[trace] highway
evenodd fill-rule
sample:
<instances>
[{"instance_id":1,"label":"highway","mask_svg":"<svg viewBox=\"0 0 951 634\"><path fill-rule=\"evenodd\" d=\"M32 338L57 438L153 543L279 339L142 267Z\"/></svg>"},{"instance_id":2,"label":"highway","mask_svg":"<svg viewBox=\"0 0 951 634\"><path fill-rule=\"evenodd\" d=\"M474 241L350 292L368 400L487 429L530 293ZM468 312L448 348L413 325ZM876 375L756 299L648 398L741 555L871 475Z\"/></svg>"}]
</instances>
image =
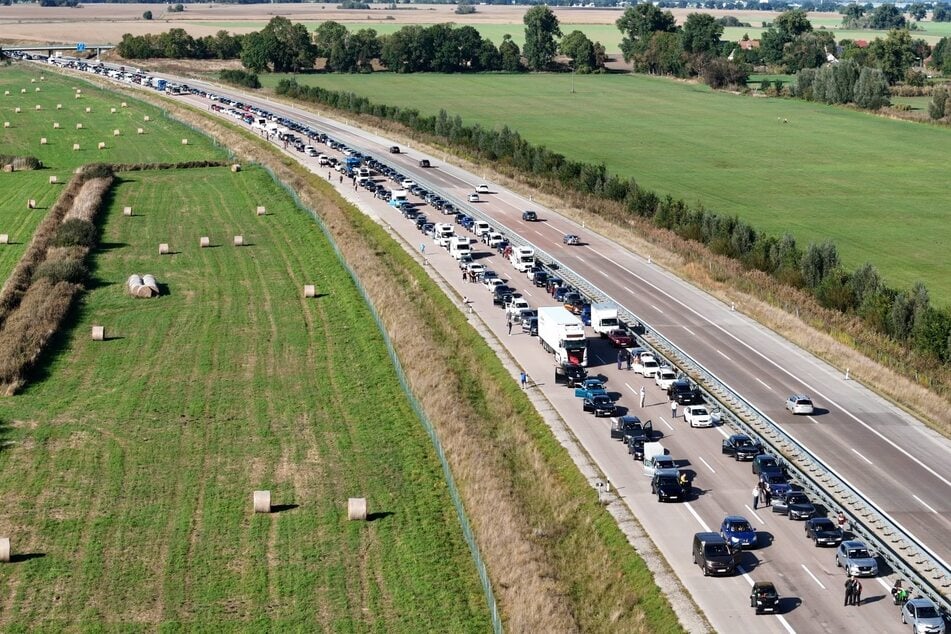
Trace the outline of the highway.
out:
<instances>
[{"instance_id":1,"label":"highway","mask_svg":"<svg viewBox=\"0 0 951 634\"><path fill-rule=\"evenodd\" d=\"M552 360L528 334L506 335L504 316L485 289L462 281L454 261L393 209L344 182L342 192L395 229L411 245L428 240L427 259L461 295L469 296L476 310L538 385L638 518L718 632L817 632L900 631L903 627L886 591L892 579L864 579L865 606L842 607L844 572L835 566L833 549L816 548L804 537L802 524L750 506L754 480L749 466L721 455L719 445L728 428L689 429L680 418L672 419L665 396L653 383L615 366L614 353L604 342L592 340L592 373L604 375L623 405L643 419L651 418L673 456L696 471L695 495L690 502L660 505L650 493L649 481L619 442L608 437L609 422L581 412L580 402L569 389L552 384ZM473 205L509 231L516 232L595 284L736 389L943 559L950 560L951 510L951 443L839 372L709 296L619 245L521 197L493 186L494 193ZM454 199L462 201L481 179L429 156L435 169L418 169L419 153L387 155L391 141L305 111L234 91L226 91L244 101L304 122L397 165L404 173ZM743 554L743 575L721 579L705 578L691 561L690 538L698 530L716 530L726 514L744 514L760 532L760 547ZM754 617L747 601L752 580L773 580L784 598L782 616ZM495 254L479 260L505 277L535 306L554 305L554 301ZM782 407L787 395L802 392L812 395L819 409L813 417L792 417ZM565 232L581 235L584 245L569 248L560 241ZM529 208L538 211L542 222L522 222L521 211ZM635 394L644 384L648 395L645 410L638 408ZM313 160L291 151L318 174L327 172ZM208 102L194 96L185 98L206 109ZM438 221L439 213L425 206L422 211ZM217 86L202 86L221 95Z\"/></svg>"}]
</instances>

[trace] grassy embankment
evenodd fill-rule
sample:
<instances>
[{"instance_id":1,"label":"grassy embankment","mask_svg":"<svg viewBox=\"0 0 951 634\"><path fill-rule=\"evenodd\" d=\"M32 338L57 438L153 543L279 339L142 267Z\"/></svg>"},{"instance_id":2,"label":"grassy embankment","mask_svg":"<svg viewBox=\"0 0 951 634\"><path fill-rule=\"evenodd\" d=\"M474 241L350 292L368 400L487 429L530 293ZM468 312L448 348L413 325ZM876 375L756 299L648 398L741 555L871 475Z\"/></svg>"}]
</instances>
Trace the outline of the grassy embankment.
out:
<instances>
[{"instance_id":1,"label":"grassy embankment","mask_svg":"<svg viewBox=\"0 0 951 634\"><path fill-rule=\"evenodd\" d=\"M210 169L125 173L103 218L101 246L93 258L94 283L50 354L38 380L20 396L0 402L4 446L0 455L0 491L7 501L0 534L12 536L17 562L0 568L0 622L6 631L100 627L216 629L431 630L484 631L488 626L484 600L432 449L403 395L367 309L316 226L262 170ZM203 158L221 158L207 139L163 118L166 132L153 131L150 146L117 160L128 162L182 160L181 151ZM167 291L159 300L134 300L124 293L124 279L132 272L154 272ZM367 496L375 517L371 523L346 522L346 497ZM252 516L249 495L257 488L271 489L281 513ZM92 323L106 325L109 341L93 342L87 337ZM316 283L323 296L313 301L300 297L303 283ZM170 242L175 255L158 257L157 242ZM198 249L201 235L211 235L214 248ZM232 248L232 235L243 235L248 247ZM259 219L253 209L266 203L270 215ZM137 210L133 218L121 216L125 204ZM80 82L85 99L97 89ZM129 108L157 109L129 100ZM179 145L186 134L194 144Z\"/></svg>"},{"instance_id":2,"label":"grassy embankment","mask_svg":"<svg viewBox=\"0 0 951 634\"><path fill-rule=\"evenodd\" d=\"M943 219L950 197L943 185L946 148L951 146L951 129L896 121L829 106L788 99L755 99L711 91L702 86L643 76L591 76L574 78L576 94L570 94L571 77L556 75L504 76L468 76L375 74L370 76L327 75L297 76L298 81L365 95L375 102L418 108L422 113L434 113L443 108L467 122L496 127L506 124L534 143L543 144L574 159L605 163L610 171L635 177L645 187L701 203L722 213L739 215L760 229L777 235L788 231L803 243L833 239L847 267L872 261L892 286L909 287L917 280L925 281L936 304L947 305L951 300L951 228ZM274 86L280 76L267 75L261 81Z\"/></svg>"}]
</instances>

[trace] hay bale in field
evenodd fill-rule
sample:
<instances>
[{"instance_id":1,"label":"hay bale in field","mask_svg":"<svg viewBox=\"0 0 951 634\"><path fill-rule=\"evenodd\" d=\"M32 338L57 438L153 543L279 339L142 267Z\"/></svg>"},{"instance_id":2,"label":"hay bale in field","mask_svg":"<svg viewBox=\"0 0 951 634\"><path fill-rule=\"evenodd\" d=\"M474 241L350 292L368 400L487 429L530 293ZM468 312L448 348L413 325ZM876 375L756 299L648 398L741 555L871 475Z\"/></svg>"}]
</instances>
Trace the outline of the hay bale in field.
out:
<instances>
[{"instance_id":1,"label":"hay bale in field","mask_svg":"<svg viewBox=\"0 0 951 634\"><path fill-rule=\"evenodd\" d=\"M141 135L145 133L144 132L143 128L137 128L137 134Z\"/></svg>"},{"instance_id":2,"label":"hay bale in field","mask_svg":"<svg viewBox=\"0 0 951 634\"><path fill-rule=\"evenodd\" d=\"M14 171L13 166L12 164L6 164L2 166L2 172L6 173L10 173Z\"/></svg>"},{"instance_id":3,"label":"hay bale in field","mask_svg":"<svg viewBox=\"0 0 951 634\"><path fill-rule=\"evenodd\" d=\"M0 538L0 562L4 563L8 563L11 561L12 553L11 541L10 538L2 537L4 538Z\"/></svg>"},{"instance_id":4,"label":"hay bale in field","mask_svg":"<svg viewBox=\"0 0 951 634\"><path fill-rule=\"evenodd\" d=\"M257 206L256 210L256 214L259 216L263 216L266 214L266 210L264 206Z\"/></svg>"},{"instance_id":5,"label":"hay bale in field","mask_svg":"<svg viewBox=\"0 0 951 634\"><path fill-rule=\"evenodd\" d=\"M127 281L127 286L129 293L136 297L141 297L140 291L144 288L148 294L144 296L150 297L151 293L150 289L146 288L143 283L142 277L136 274L131 274Z\"/></svg>"},{"instance_id":6,"label":"hay bale in field","mask_svg":"<svg viewBox=\"0 0 951 634\"><path fill-rule=\"evenodd\" d=\"M82 90L78 88L75 89L76 94L81 94L82 92Z\"/></svg>"},{"instance_id":7,"label":"hay bale in field","mask_svg":"<svg viewBox=\"0 0 951 634\"><path fill-rule=\"evenodd\" d=\"M31 83L36 83L36 79L35 78L31 78Z\"/></svg>"},{"instance_id":8,"label":"hay bale in field","mask_svg":"<svg viewBox=\"0 0 951 634\"><path fill-rule=\"evenodd\" d=\"M25 88L21 88L21 94L25 93L27 92Z\"/></svg>"},{"instance_id":9,"label":"hay bale in field","mask_svg":"<svg viewBox=\"0 0 951 634\"><path fill-rule=\"evenodd\" d=\"M117 111L118 110L114 107L113 107L111 108L110 109L110 113L115 114Z\"/></svg>"},{"instance_id":10,"label":"hay bale in field","mask_svg":"<svg viewBox=\"0 0 951 634\"><path fill-rule=\"evenodd\" d=\"M133 295L137 298L152 298L155 294L149 286L142 285L135 288Z\"/></svg>"},{"instance_id":11,"label":"hay bale in field","mask_svg":"<svg viewBox=\"0 0 951 634\"><path fill-rule=\"evenodd\" d=\"M79 129L83 129L83 124L81 123L77 123L76 125L76 129L79 130Z\"/></svg>"},{"instance_id":12,"label":"hay bale in field","mask_svg":"<svg viewBox=\"0 0 951 634\"><path fill-rule=\"evenodd\" d=\"M73 151L76 151L80 150L80 146L77 142L76 144L73 144Z\"/></svg>"},{"instance_id":13,"label":"hay bale in field","mask_svg":"<svg viewBox=\"0 0 951 634\"><path fill-rule=\"evenodd\" d=\"M143 118L143 119L145 122L149 122L150 120L150 116L146 115Z\"/></svg>"},{"instance_id":14,"label":"hay bale in field","mask_svg":"<svg viewBox=\"0 0 951 634\"><path fill-rule=\"evenodd\" d=\"M15 109L15 113L19 113L21 112L21 108L20 107L16 107Z\"/></svg>"},{"instance_id":15,"label":"hay bale in field","mask_svg":"<svg viewBox=\"0 0 951 634\"><path fill-rule=\"evenodd\" d=\"M36 87L35 90L35 92L41 92L41 88L40 87Z\"/></svg>"},{"instance_id":16,"label":"hay bale in field","mask_svg":"<svg viewBox=\"0 0 951 634\"><path fill-rule=\"evenodd\" d=\"M348 519L352 521L365 521L367 518L367 503L366 498L348 498Z\"/></svg>"},{"instance_id":17,"label":"hay bale in field","mask_svg":"<svg viewBox=\"0 0 951 634\"><path fill-rule=\"evenodd\" d=\"M56 106L57 111L62 109L62 105L63 104L59 103Z\"/></svg>"},{"instance_id":18,"label":"hay bale in field","mask_svg":"<svg viewBox=\"0 0 951 634\"><path fill-rule=\"evenodd\" d=\"M46 145L47 143L47 138L44 137L40 139L40 145Z\"/></svg>"},{"instance_id":19,"label":"hay bale in field","mask_svg":"<svg viewBox=\"0 0 951 634\"><path fill-rule=\"evenodd\" d=\"M114 129L113 134L114 137L120 136L121 135L121 131L118 129Z\"/></svg>"},{"instance_id":20,"label":"hay bale in field","mask_svg":"<svg viewBox=\"0 0 951 634\"><path fill-rule=\"evenodd\" d=\"M34 106L36 111L41 111L42 109L42 105L38 104Z\"/></svg>"},{"instance_id":21,"label":"hay bale in field","mask_svg":"<svg viewBox=\"0 0 951 634\"><path fill-rule=\"evenodd\" d=\"M106 143L104 142L99 142L97 147L98 147L99 150L102 150L106 148Z\"/></svg>"},{"instance_id":22,"label":"hay bale in field","mask_svg":"<svg viewBox=\"0 0 951 634\"><path fill-rule=\"evenodd\" d=\"M5 121L3 125L4 128L10 128L10 123L9 121Z\"/></svg>"},{"instance_id":23,"label":"hay bale in field","mask_svg":"<svg viewBox=\"0 0 951 634\"><path fill-rule=\"evenodd\" d=\"M201 238L200 236L200 248L205 248L210 246L210 238L206 236L202 236Z\"/></svg>"},{"instance_id":24,"label":"hay bale in field","mask_svg":"<svg viewBox=\"0 0 951 634\"><path fill-rule=\"evenodd\" d=\"M181 144L184 145L188 145L188 140L187 138L183 138L181 141Z\"/></svg>"},{"instance_id":25,"label":"hay bale in field","mask_svg":"<svg viewBox=\"0 0 951 634\"><path fill-rule=\"evenodd\" d=\"M121 101L121 106L122 108L126 108L127 107L127 103L123 101L122 103Z\"/></svg>"},{"instance_id":26,"label":"hay bale in field","mask_svg":"<svg viewBox=\"0 0 951 634\"><path fill-rule=\"evenodd\" d=\"M35 199L29 199L28 202L28 209L35 209L37 204Z\"/></svg>"},{"instance_id":27,"label":"hay bale in field","mask_svg":"<svg viewBox=\"0 0 951 634\"><path fill-rule=\"evenodd\" d=\"M126 216L131 216L133 215L133 211L131 206L125 206L123 209L123 215Z\"/></svg>"},{"instance_id":28,"label":"hay bale in field","mask_svg":"<svg viewBox=\"0 0 951 634\"><path fill-rule=\"evenodd\" d=\"M10 91L9 90L5 90L5 96L9 96L10 95Z\"/></svg>"},{"instance_id":29,"label":"hay bale in field","mask_svg":"<svg viewBox=\"0 0 951 634\"><path fill-rule=\"evenodd\" d=\"M0 234L0 244L4 244L4 245L9 243L9 238L8 234Z\"/></svg>"},{"instance_id":30,"label":"hay bale in field","mask_svg":"<svg viewBox=\"0 0 951 634\"><path fill-rule=\"evenodd\" d=\"M103 326L93 325L91 332L91 336L93 341L105 341L105 332Z\"/></svg>"},{"instance_id":31,"label":"hay bale in field","mask_svg":"<svg viewBox=\"0 0 951 634\"><path fill-rule=\"evenodd\" d=\"M235 235L233 239L233 242L234 246L238 247L243 246L244 242L243 240L243 236L239 235Z\"/></svg>"},{"instance_id":32,"label":"hay bale in field","mask_svg":"<svg viewBox=\"0 0 951 634\"><path fill-rule=\"evenodd\" d=\"M258 490L253 492L253 508L255 513L271 513L271 493L267 490Z\"/></svg>"},{"instance_id":33,"label":"hay bale in field","mask_svg":"<svg viewBox=\"0 0 951 634\"><path fill-rule=\"evenodd\" d=\"M152 290L155 295L160 294L160 290L156 280L154 276L150 274L146 274L142 276L143 285Z\"/></svg>"},{"instance_id":34,"label":"hay bale in field","mask_svg":"<svg viewBox=\"0 0 951 634\"><path fill-rule=\"evenodd\" d=\"M58 177L55 175L49 177L49 183L52 184L57 184L58 182Z\"/></svg>"},{"instance_id":35,"label":"hay bale in field","mask_svg":"<svg viewBox=\"0 0 951 634\"><path fill-rule=\"evenodd\" d=\"M86 107L85 110L86 113L90 113L92 112L92 108L90 107Z\"/></svg>"},{"instance_id":36,"label":"hay bale in field","mask_svg":"<svg viewBox=\"0 0 951 634\"><path fill-rule=\"evenodd\" d=\"M75 99L79 99L81 98L81 94L77 93L76 95L75 93Z\"/></svg>"},{"instance_id":37,"label":"hay bale in field","mask_svg":"<svg viewBox=\"0 0 951 634\"><path fill-rule=\"evenodd\" d=\"M304 298L312 298L316 297L316 290L315 285L304 285Z\"/></svg>"},{"instance_id":38,"label":"hay bale in field","mask_svg":"<svg viewBox=\"0 0 951 634\"><path fill-rule=\"evenodd\" d=\"M168 243L160 243L159 248L159 253L160 255L164 255L169 254L169 247Z\"/></svg>"},{"instance_id":39,"label":"hay bale in field","mask_svg":"<svg viewBox=\"0 0 951 634\"><path fill-rule=\"evenodd\" d=\"M58 129L60 128L60 124L58 122L54 122L53 125L53 129Z\"/></svg>"},{"instance_id":40,"label":"hay bale in field","mask_svg":"<svg viewBox=\"0 0 951 634\"><path fill-rule=\"evenodd\" d=\"M236 173L241 171L241 165L239 164L232 164L230 168L232 172Z\"/></svg>"}]
</instances>

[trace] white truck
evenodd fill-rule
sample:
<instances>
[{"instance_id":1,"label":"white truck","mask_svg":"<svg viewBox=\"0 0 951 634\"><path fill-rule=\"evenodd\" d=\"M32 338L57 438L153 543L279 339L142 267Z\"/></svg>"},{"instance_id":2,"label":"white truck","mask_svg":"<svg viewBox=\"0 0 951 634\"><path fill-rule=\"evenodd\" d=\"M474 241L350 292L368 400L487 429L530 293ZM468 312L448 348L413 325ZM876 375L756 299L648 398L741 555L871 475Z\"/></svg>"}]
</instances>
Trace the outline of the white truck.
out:
<instances>
[{"instance_id":1,"label":"white truck","mask_svg":"<svg viewBox=\"0 0 951 634\"><path fill-rule=\"evenodd\" d=\"M449 253L454 259L458 260L465 255L470 255L472 253L468 237L458 236L453 236L449 243Z\"/></svg>"},{"instance_id":2,"label":"white truck","mask_svg":"<svg viewBox=\"0 0 951 634\"><path fill-rule=\"evenodd\" d=\"M434 239L437 245L448 249L451 241L454 235L453 225L446 223L436 223L435 228Z\"/></svg>"},{"instance_id":3,"label":"white truck","mask_svg":"<svg viewBox=\"0 0 951 634\"><path fill-rule=\"evenodd\" d=\"M516 270L523 273L535 267L535 252L533 248L528 246L518 246L513 248L510 257L510 262Z\"/></svg>"},{"instance_id":4,"label":"white truck","mask_svg":"<svg viewBox=\"0 0 951 634\"><path fill-rule=\"evenodd\" d=\"M560 364L575 364L586 367L588 362L587 347L587 341L583 324L580 318L572 314L563 307L542 307L538 309L538 339L543 348L550 353L554 353L556 362Z\"/></svg>"},{"instance_id":5,"label":"white truck","mask_svg":"<svg viewBox=\"0 0 951 634\"><path fill-rule=\"evenodd\" d=\"M607 302L591 304L591 328L602 337L606 336L610 332L619 328L618 309L614 303Z\"/></svg>"}]
</instances>

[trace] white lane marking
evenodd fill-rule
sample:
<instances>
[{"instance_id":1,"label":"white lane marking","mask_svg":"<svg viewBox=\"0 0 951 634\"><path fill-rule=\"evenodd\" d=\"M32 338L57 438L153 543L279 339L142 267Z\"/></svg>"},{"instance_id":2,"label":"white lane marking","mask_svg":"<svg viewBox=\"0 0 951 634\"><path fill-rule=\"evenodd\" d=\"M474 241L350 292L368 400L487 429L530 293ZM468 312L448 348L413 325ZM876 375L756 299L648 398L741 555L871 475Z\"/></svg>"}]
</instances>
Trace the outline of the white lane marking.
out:
<instances>
[{"instance_id":1,"label":"white lane marking","mask_svg":"<svg viewBox=\"0 0 951 634\"><path fill-rule=\"evenodd\" d=\"M819 423L820 422L813 417L814 416L806 416L811 422L818 425Z\"/></svg>"},{"instance_id":2,"label":"white lane marking","mask_svg":"<svg viewBox=\"0 0 951 634\"><path fill-rule=\"evenodd\" d=\"M728 438L729 434L727 430L725 429L724 428L722 424L715 427L715 429L720 433L723 438Z\"/></svg>"},{"instance_id":3,"label":"white lane marking","mask_svg":"<svg viewBox=\"0 0 951 634\"><path fill-rule=\"evenodd\" d=\"M729 356L728 356L724 353L718 349L716 349L716 352L729 361L732 361Z\"/></svg>"},{"instance_id":4,"label":"white lane marking","mask_svg":"<svg viewBox=\"0 0 951 634\"><path fill-rule=\"evenodd\" d=\"M698 456L698 458L711 472L715 474L716 472L702 457Z\"/></svg>"},{"instance_id":5,"label":"white lane marking","mask_svg":"<svg viewBox=\"0 0 951 634\"><path fill-rule=\"evenodd\" d=\"M650 306L656 311L660 313L663 313L663 311L656 306L652 304Z\"/></svg>"},{"instance_id":6,"label":"white lane marking","mask_svg":"<svg viewBox=\"0 0 951 634\"><path fill-rule=\"evenodd\" d=\"M672 432L674 429L663 417L659 417L659 418Z\"/></svg>"},{"instance_id":7,"label":"white lane marking","mask_svg":"<svg viewBox=\"0 0 951 634\"><path fill-rule=\"evenodd\" d=\"M759 523L765 525L765 521L761 518L757 512L749 507L749 505L744 505L747 510L749 511L752 516L756 518Z\"/></svg>"},{"instance_id":8,"label":"white lane marking","mask_svg":"<svg viewBox=\"0 0 951 634\"><path fill-rule=\"evenodd\" d=\"M913 494L913 497L924 506L933 513L937 514L938 512L933 508L916 495Z\"/></svg>"},{"instance_id":9,"label":"white lane marking","mask_svg":"<svg viewBox=\"0 0 951 634\"><path fill-rule=\"evenodd\" d=\"M754 379L769 390L772 391L772 388L767 384L758 378Z\"/></svg>"},{"instance_id":10,"label":"white lane marking","mask_svg":"<svg viewBox=\"0 0 951 634\"><path fill-rule=\"evenodd\" d=\"M526 295L530 297L534 296L532 294L532 293L527 290L523 290L522 292Z\"/></svg>"},{"instance_id":11,"label":"white lane marking","mask_svg":"<svg viewBox=\"0 0 951 634\"><path fill-rule=\"evenodd\" d=\"M600 364L602 364L606 362L598 355L592 355L596 361Z\"/></svg>"},{"instance_id":12,"label":"white lane marking","mask_svg":"<svg viewBox=\"0 0 951 634\"><path fill-rule=\"evenodd\" d=\"M805 564L801 564L802 569L805 570L808 575L818 584L821 589L825 590L826 588L816 576L807 568Z\"/></svg>"},{"instance_id":13,"label":"white lane marking","mask_svg":"<svg viewBox=\"0 0 951 634\"><path fill-rule=\"evenodd\" d=\"M586 261L580 256L576 256L577 260L583 263Z\"/></svg>"},{"instance_id":14,"label":"white lane marking","mask_svg":"<svg viewBox=\"0 0 951 634\"><path fill-rule=\"evenodd\" d=\"M789 634L796 634L796 631L790 625L782 615L776 615L776 617L779 621L784 627Z\"/></svg>"},{"instance_id":15,"label":"white lane marking","mask_svg":"<svg viewBox=\"0 0 951 634\"><path fill-rule=\"evenodd\" d=\"M628 287L626 286L622 287L628 292L634 294L634 291Z\"/></svg>"},{"instance_id":16,"label":"white lane marking","mask_svg":"<svg viewBox=\"0 0 951 634\"><path fill-rule=\"evenodd\" d=\"M536 230L534 230L535 233L540 236L544 238L545 236L540 231Z\"/></svg>"},{"instance_id":17,"label":"white lane marking","mask_svg":"<svg viewBox=\"0 0 951 634\"><path fill-rule=\"evenodd\" d=\"M866 457L854 449L850 448L853 453L854 453L865 461L870 465L874 464Z\"/></svg>"},{"instance_id":18,"label":"white lane marking","mask_svg":"<svg viewBox=\"0 0 951 634\"><path fill-rule=\"evenodd\" d=\"M941 475L911 453L843 407L837 402L797 376L780 364L770 358L750 344L707 317L702 313L684 302L674 297L642 276L614 261L616 266L655 290L662 295L680 304L683 308L692 313L759 357L764 361L792 379L801 382L812 394L817 394L825 401L836 407L844 414L854 420L946 485L951 487L951 481ZM910 534L905 528L901 529Z\"/></svg>"},{"instance_id":19,"label":"white lane marking","mask_svg":"<svg viewBox=\"0 0 951 634\"><path fill-rule=\"evenodd\" d=\"M624 384L624 385L635 394L639 394L638 390L631 386L627 383Z\"/></svg>"},{"instance_id":20,"label":"white lane marking","mask_svg":"<svg viewBox=\"0 0 951 634\"><path fill-rule=\"evenodd\" d=\"M711 530L705 523L696 511L692 507L692 506L689 502L685 502L684 504L689 512L693 515L700 525L704 532L710 532Z\"/></svg>"},{"instance_id":21,"label":"white lane marking","mask_svg":"<svg viewBox=\"0 0 951 634\"><path fill-rule=\"evenodd\" d=\"M686 326L683 326L683 330L684 330L689 333L693 336L696 336L696 334Z\"/></svg>"}]
</instances>

